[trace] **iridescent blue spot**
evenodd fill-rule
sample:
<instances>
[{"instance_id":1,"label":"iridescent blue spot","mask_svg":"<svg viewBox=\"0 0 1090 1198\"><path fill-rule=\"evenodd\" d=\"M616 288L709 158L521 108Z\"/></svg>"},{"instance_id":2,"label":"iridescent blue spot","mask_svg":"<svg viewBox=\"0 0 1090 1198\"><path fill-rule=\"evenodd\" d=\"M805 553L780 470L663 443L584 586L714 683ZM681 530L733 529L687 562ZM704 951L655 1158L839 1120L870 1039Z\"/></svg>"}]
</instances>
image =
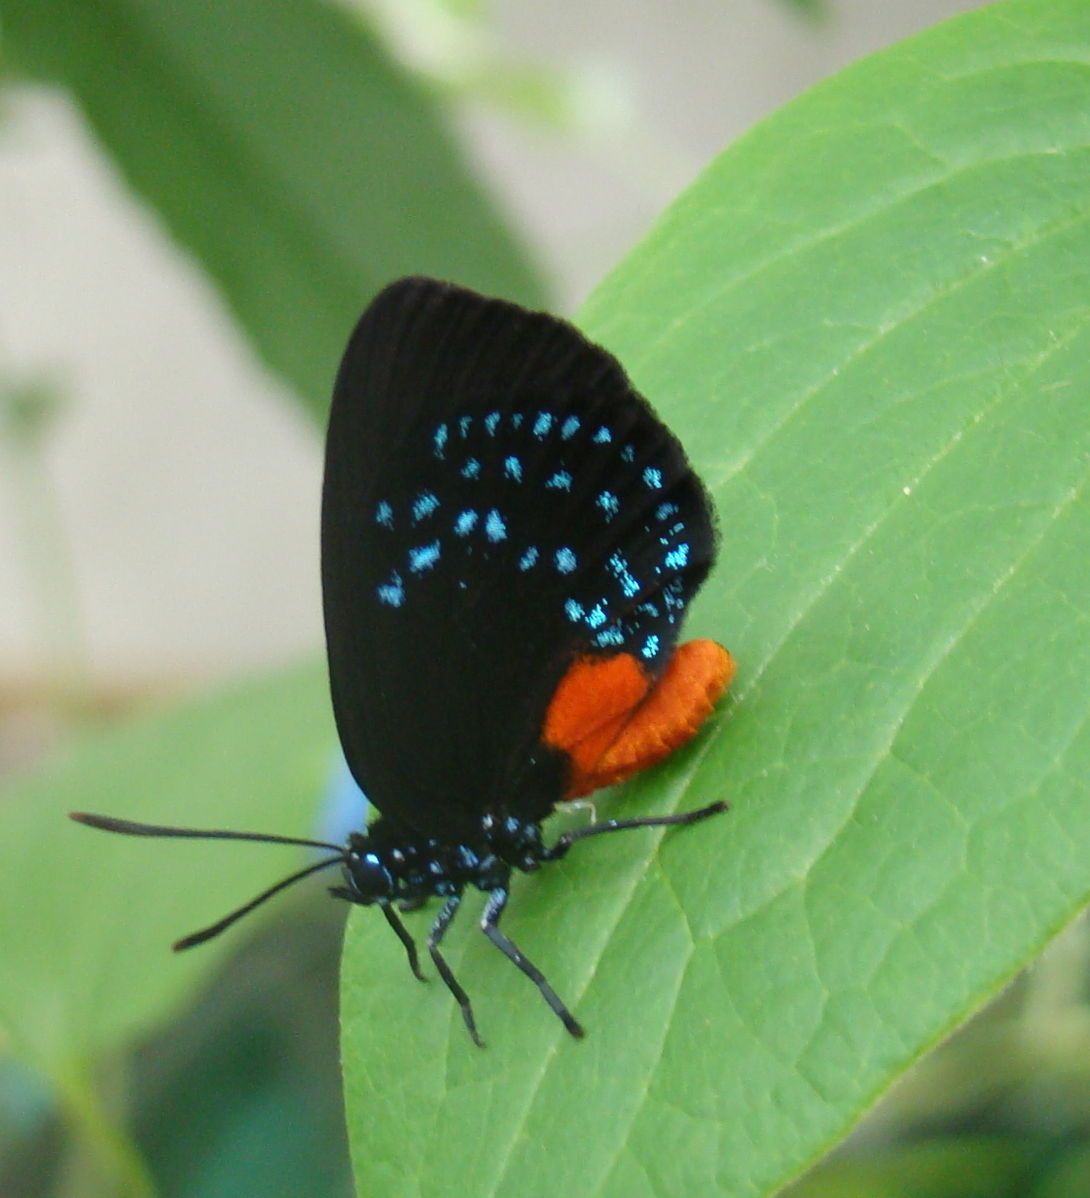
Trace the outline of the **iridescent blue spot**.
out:
<instances>
[{"instance_id":1,"label":"iridescent blue spot","mask_svg":"<svg viewBox=\"0 0 1090 1198\"><path fill-rule=\"evenodd\" d=\"M477 512L471 509L467 509L459 514L454 525L454 531L459 536L464 537L470 534L478 522L478 516Z\"/></svg>"},{"instance_id":2,"label":"iridescent blue spot","mask_svg":"<svg viewBox=\"0 0 1090 1198\"><path fill-rule=\"evenodd\" d=\"M448 441L449 431L446 423L441 423L436 430L433 439L435 457L441 460L445 458L445 447Z\"/></svg>"},{"instance_id":3,"label":"iridescent blue spot","mask_svg":"<svg viewBox=\"0 0 1090 1198\"><path fill-rule=\"evenodd\" d=\"M561 433L562 439L567 440L573 436L580 426L580 421L578 417L573 415L568 417L564 422L561 428Z\"/></svg>"},{"instance_id":4,"label":"iridescent blue spot","mask_svg":"<svg viewBox=\"0 0 1090 1198\"><path fill-rule=\"evenodd\" d=\"M667 519L671 516L677 513L678 509L677 505L672 503L661 503L654 514L659 521L663 521Z\"/></svg>"},{"instance_id":5,"label":"iridescent blue spot","mask_svg":"<svg viewBox=\"0 0 1090 1198\"><path fill-rule=\"evenodd\" d=\"M617 495L612 492L607 490L602 492L597 496L596 503L599 508L606 514L607 519L612 519L619 511L619 501Z\"/></svg>"},{"instance_id":6,"label":"iridescent blue spot","mask_svg":"<svg viewBox=\"0 0 1090 1198\"><path fill-rule=\"evenodd\" d=\"M571 549L567 547L563 547L555 553L555 561L556 567L561 574L570 574L575 570L577 563L575 555Z\"/></svg>"},{"instance_id":7,"label":"iridescent blue spot","mask_svg":"<svg viewBox=\"0 0 1090 1198\"><path fill-rule=\"evenodd\" d=\"M550 478L546 480L545 485L547 489L570 491L572 483L572 476L567 470L557 470Z\"/></svg>"},{"instance_id":8,"label":"iridescent blue spot","mask_svg":"<svg viewBox=\"0 0 1090 1198\"><path fill-rule=\"evenodd\" d=\"M648 616L652 618L658 618L660 613L657 607L654 603L641 603L636 609L637 613Z\"/></svg>"},{"instance_id":9,"label":"iridescent blue spot","mask_svg":"<svg viewBox=\"0 0 1090 1198\"><path fill-rule=\"evenodd\" d=\"M479 460L475 458L469 458L464 465L461 471L462 477L469 479L476 479L480 476L481 464Z\"/></svg>"},{"instance_id":10,"label":"iridescent blue spot","mask_svg":"<svg viewBox=\"0 0 1090 1198\"><path fill-rule=\"evenodd\" d=\"M620 453L621 460L627 463L633 463L635 455L635 450L633 445L630 444L623 447Z\"/></svg>"},{"instance_id":11,"label":"iridescent blue spot","mask_svg":"<svg viewBox=\"0 0 1090 1198\"><path fill-rule=\"evenodd\" d=\"M433 567L440 557L440 544L437 539L428 545L411 549L409 555L409 564L411 572L419 574Z\"/></svg>"},{"instance_id":12,"label":"iridescent blue spot","mask_svg":"<svg viewBox=\"0 0 1090 1198\"><path fill-rule=\"evenodd\" d=\"M393 509L389 502L385 501L380 501L376 508L375 519L377 524L390 529L393 529Z\"/></svg>"},{"instance_id":13,"label":"iridescent blue spot","mask_svg":"<svg viewBox=\"0 0 1090 1198\"><path fill-rule=\"evenodd\" d=\"M520 428L524 420L524 415L521 413L514 413L511 417L511 427L516 430Z\"/></svg>"},{"instance_id":14,"label":"iridescent blue spot","mask_svg":"<svg viewBox=\"0 0 1090 1198\"><path fill-rule=\"evenodd\" d=\"M689 544L683 543L670 552L665 555L664 564L669 569L679 569L683 568L688 564L689 556Z\"/></svg>"},{"instance_id":15,"label":"iridescent blue spot","mask_svg":"<svg viewBox=\"0 0 1090 1198\"><path fill-rule=\"evenodd\" d=\"M507 478L517 482L521 482L523 477L521 460L516 456L512 455L504 459L504 473Z\"/></svg>"},{"instance_id":16,"label":"iridescent blue spot","mask_svg":"<svg viewBox=\"0 0 1090 1198\"><path fill-rule=\"evenodd\" d=\"M484 424L489 436L494 435L502 414L498 411L492 411L484 419Z\"/></svg>"},{"instance_id":17,"label":"iridescent blue spot","mask_svg":"<svg viewBox=\"0 0 1090 1198\"><path fill-rule=\"evenodd\" d=\"M596 629L602 626L607 620L607 614L601 602L597 603L586 616L585 621L588 626L592 629Z\"/></svg>"},{"instance_id":18,"label":"iridescent blue spot","mask_svg":"<svg viewBox=\"0 0 1090 1198\"><path fill-rule=\"evenodd\" d=\"M491 509L487 514L485 524L485 533L489 541L498 543L506 539L507 533L505 522L497 509Z\"/></svg>"},{"instance_id":19,"label":"iridescent blue spot","mask_svg":"<svg viewBox=\"0 0 1090 1198\"><path fill-rule=\"evenodd\" d=\"M467 437L472 421L472 417L468 415L464 415L458 420L460 434L463 439Z\"/></svg>"},{"instance_id":20,"label":"iridescent blue spot","mask_svg":"<svg viewBox=\"0 0 1090 1198\"><path fill-rule=\"evenodd\" d=\"M643 472L642 478L646 486L650 489L661 489L663 481L662 473L659 469L651 467L647 467Z\"/></svg>"},{"instance_id":21,"label":"iridescent blue spot","mask_svg":"<svg viewBox=\"0 0 1090 1198\"><path fill-rule=\"evenodd\" d=\"M553 425L553 417L550 413L542 412L538 414L533 426L532 431L533 435L539 439L543 439Z\"/></svg>"},{"instance_id":22,"label":"iridescent blue spot","mask_svg":"<svg viewBox=\"0 0 1090 1198\"><path fill-rule=\"evenodd\" d=\"M378 600L382 603L395 608L402 606L405 596L402 578L398 571L394 571L388 584L380 585L377 589Z\"/></svg>"},{"instance_id":23,"label":"iridescent blue spot","mask_svg":"<svg viewBox=\"0 0 1090 1198\"><path fill-rule=\"evenodd\" d=\"M679 578L675 578L664 587L662 591L663 602L668 612L682 612L686 605L684 590L684 581ZM669 618L671 623L675 622L672 614Z\"/></svg>"},{"instance_id":24,"label":"iridescent blue spot","mask_svg":"<svg viewBox=\"0 0 1090 1198\"><path fill-rule=\"evenodd\" d=\"M414 522L418 523L436 511L439 506L439 500L432 492L424 491L415 499L411 509Z\"/></svg>"},{"instance_id":25,"label":"iridescent blue spot","mask_svg":"<svg viewBox=\"0 0 1090 1198\"><path fill-rule=\"evenodd\" d=\"M638 583L629 571L628 564L625 558L620 553L613 553L606 564L620 584L623 594L630 599L639 593L640 588Z\"/></svg>"},{"instance_id":26,"label":"iridescent blue spot","mask_svg":"<svg viewBox=\"0 0 1090 1198\"><path fill-rule=\"evenodd\" d=\"M612 440L612 433L608 428L603 426L598 429L593 438L593 442L597 444L609 444Z\"/></svg>"},{"instance_id":27,"label":"iridescent blue spot","mask_svg":"<svg viewBox=\"0 0 1090 1198\"><path fill-rule=\"evenodd\" d=\"M603 647L615 646L618 647L624 645L624 636L622 631L618 626L613 626L603 630L596 635L595 642L598 646Z\"/></svg>"},{"instance_id":28,"label":"iridescent blue spot","mask_svg":"<svg viewBox=\"0 0 1090 1198\"><path fill-rule=\"evenodd\" d=\"M539 551L536 547L531 546L525 552L520 559L518 564L521 571L525 572L531 569L535 565L539 558Z\"/></svg>"},{"instance_id":29,"label":"iridescent blue spot","mask_svg":"<svg viewBox=\"0 0 1090 1198\"><path fill-rule=\"evenodd\" d=\"M647 637L644 645L641 651L642 655L645 659L652 659L659 651L659 636L652 634Z\"/></svg>"},{"instance_id":30,"label":"iridescent blue spot","mask_svg":"<svg viewBox=\"0 0 1090 1198\"><path fill-rule=\"evenodd\" d=\"M573 623L577 623L583 618L584 610L582 606L575 600L569 598L565 603L565 611L568 617Z\"/></svg>"}]
</instances>

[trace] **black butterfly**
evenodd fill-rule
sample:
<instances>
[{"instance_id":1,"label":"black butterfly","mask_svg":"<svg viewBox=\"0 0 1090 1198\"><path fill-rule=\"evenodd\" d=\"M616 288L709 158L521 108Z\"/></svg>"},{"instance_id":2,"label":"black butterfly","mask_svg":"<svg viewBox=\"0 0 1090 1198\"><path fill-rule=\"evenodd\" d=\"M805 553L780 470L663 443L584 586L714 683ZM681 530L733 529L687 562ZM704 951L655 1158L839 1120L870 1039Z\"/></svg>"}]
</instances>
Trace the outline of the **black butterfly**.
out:
<instances>
[{"instance_id":1,"label":"black butterfly","mask_svg":"<svg viewBox=\"0 0 1090 1198\"><path fill-rule=\"evenodd\" d=\"M341 846L286 837L163 827L74 812L73 819L102 829L134 835L258 840L328 848L335 854L293 874L215 924L176 943L176 950L206 941L295 880L340 863L345 883L331 892L351 902L378 906L406 948L412 972L421 978L416 947L397 913L437 896L444 900L426 943L435 966L460 1005L470 1036L480 1045L471 1003L442 955L440 944L468 885L487 892L482 930L532 981L571 1034L583 1029L538 970L499 928L513 870L533 871L587 837L626 828L692 823L727 808L722 802L675 816L596 822L545 845L540 824L558 802L622 780L662 759L693 736L733 676L730 654L710 640L676 645L684 610L713 564L715 540L709 499L675 438L631 386L616 360L564 321L433 280L409 277L386 288L366 310L352 335L336 381L327 437L322 518L322 574L326 636L334 712L345 758L380 817Z\"/></svg>"}]
</instances>

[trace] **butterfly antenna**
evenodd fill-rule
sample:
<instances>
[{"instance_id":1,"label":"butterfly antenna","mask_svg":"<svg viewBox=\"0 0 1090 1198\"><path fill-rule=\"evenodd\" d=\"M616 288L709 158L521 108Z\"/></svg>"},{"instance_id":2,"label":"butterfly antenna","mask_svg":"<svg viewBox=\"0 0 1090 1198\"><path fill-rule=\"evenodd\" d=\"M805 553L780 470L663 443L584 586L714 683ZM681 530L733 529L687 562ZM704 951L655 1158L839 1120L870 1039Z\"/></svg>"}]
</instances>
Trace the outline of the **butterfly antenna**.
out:
<instances>
[{"instance_id":1,"label":"butterfly antenna","mask_svg":"<svg viewBox=\"0 0 1090 1198\"><path fill-rule=\"evenodd\" d=\"M344 858L343 853L338 850L338 856L312 864L288 876L233 911L212 925L179 939L172 947L175 953L205 942L217 936L243 917L283 890L310 875L342 862Z\"/></svg>"},{"instance_id":2,"label":"butterfly antenna","mask_svg":"<svg viewBox=\"0 0 1090 1198\"><path fill-rule=\"evenodd\" d=\"M185 828L147 824L84 812L69 812L69 818L84 825L109 832L133 836L171 838L186 838L212 840L238 840L327 849L343 856L343 846L317 840L276 835L225 830L212 830Z\"/></svg>"}]
</instances>

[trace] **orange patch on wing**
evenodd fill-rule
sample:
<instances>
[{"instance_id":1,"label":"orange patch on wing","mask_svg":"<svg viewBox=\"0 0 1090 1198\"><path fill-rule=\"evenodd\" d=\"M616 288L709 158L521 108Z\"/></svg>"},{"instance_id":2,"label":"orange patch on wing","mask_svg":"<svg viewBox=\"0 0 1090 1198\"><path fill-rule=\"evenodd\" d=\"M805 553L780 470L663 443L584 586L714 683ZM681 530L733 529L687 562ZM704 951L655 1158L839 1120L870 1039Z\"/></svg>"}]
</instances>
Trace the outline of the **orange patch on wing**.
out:
<instances>
[{"instance_id":1,"label":"orange patch on wing","mask_svg":"<svg viewBox=\"0 0 1090 1198\"><path fill-rule=\"evenodd\" d=\"M547 710L543 731L544 742L568 754L572 770L565 798L575 798L623 780L655 764L692 739L733 677L735 665L728 651L711 640L696 640L678 646L661 678L653 685L636 658L624 653L607 658L577 659L561 680Z\"/></svg>"}]
</instances>

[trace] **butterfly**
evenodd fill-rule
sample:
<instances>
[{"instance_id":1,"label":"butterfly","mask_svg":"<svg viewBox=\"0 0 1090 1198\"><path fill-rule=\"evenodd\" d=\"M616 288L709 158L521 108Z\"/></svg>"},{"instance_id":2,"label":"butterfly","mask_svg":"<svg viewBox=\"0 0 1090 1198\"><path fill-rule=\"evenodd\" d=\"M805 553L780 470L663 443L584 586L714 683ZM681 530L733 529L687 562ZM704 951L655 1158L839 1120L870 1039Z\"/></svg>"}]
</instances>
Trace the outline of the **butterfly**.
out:
<instances>
[{"instance_id":1,"label":"butterfly","mask_svg":"<svg viewBox=\"0 0 1090 1198\"><path fill-rule=\"evenodd\" d=\"M427 939L429 957L458 1004L471 1039L481 1045L473 1006L442 952L442 941L468 889L486 893L482 932L528 977L572 1036L584 1029L538 969L500 928L514 872L534 872L588 838L625 829L692 824L727 809L722 801L676 815L598 821L546 842L541 824L557 805L626 779L664 759L695 736L734 676L731 654L711 639L677 643L686 609L713 565L716 537L710 499L677 440L633 387L616 359L565 321L437 280L413 277L390 284L368 306L352 334L335 382L326 443L321 530L323 607L334 715L346 762L379 816L343 845L256 833L164 827L79 812L71 817L99 829L132 835L251 840L317 846L333 854L293 873L220 921L175 943L176 950L207 941L290 884L338 864L344 880L330 892L354 904L377 906L404 946L412 972L423 980L417 947L398 913L437 897L442 902Z\"/></svg>"}]
</instances>

